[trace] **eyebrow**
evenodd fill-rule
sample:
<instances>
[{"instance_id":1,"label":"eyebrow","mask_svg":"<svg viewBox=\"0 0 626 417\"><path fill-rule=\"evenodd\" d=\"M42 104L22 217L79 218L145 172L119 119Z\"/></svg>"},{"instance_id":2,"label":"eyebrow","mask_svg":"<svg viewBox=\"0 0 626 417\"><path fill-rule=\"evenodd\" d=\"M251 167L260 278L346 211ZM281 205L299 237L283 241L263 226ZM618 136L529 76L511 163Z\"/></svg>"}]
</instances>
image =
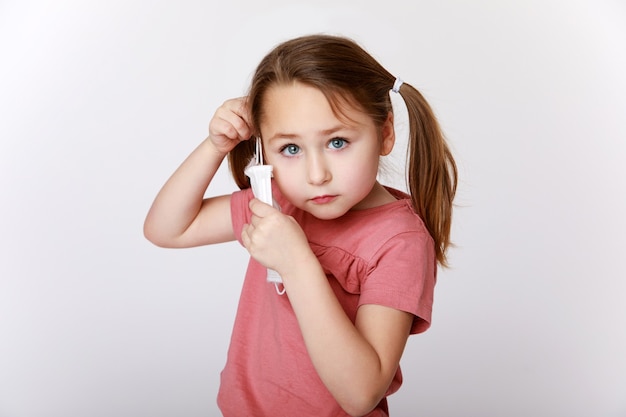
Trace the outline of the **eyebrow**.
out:
<instances>
[{"instance_id":1,"label":"eyebrow","mask_svg":"<svg viewBox=\"0 0 626 417\"><path fill-rule=\"evenodd\" d=\"M342 125L327 129L316 132L319 136L328 136L342 130L355 130L355 128L350 126L345 125ZM292 133L286 133L278 132L269 137L268 142L277 139L296 139L300 138L300 135Z\"/></svg>"}]
</instances>

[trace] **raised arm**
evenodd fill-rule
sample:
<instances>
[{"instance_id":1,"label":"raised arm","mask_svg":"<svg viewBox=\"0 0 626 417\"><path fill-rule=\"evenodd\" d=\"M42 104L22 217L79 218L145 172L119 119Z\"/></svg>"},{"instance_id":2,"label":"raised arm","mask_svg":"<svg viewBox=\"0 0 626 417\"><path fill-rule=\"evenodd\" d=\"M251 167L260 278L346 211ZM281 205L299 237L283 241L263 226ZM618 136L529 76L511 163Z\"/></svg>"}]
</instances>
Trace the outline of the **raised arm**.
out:
<instances>
[{"instance_id":1,"label":"raised arm","mask_svg":"<svg viewBox=\"0 0 626 417\"><path fill-rule=\"evenodd\" d=\"M229 241L235 238L232 228L230 214L230 196L220 196L204 199L205 192L226 155L242 140L248 140L251 134L245 98L230 99L218 108L209 125L209 136L191 153L166 182L156 197L147 215L144 225L144 236L156 245L164 247L190 247Z\"/></svg>"}]
</instances>

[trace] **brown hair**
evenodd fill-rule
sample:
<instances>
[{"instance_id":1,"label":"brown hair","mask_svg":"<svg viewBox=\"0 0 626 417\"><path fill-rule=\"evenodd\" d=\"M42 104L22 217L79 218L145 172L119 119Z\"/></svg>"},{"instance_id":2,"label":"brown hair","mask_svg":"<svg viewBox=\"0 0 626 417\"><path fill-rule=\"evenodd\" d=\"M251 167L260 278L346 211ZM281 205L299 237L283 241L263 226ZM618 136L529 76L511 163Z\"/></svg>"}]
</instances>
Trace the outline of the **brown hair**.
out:
<instances>
[{"instance_id":1,"label":"brown hair","mask_svg":"<svg viewBox=\"0 0 626 417\"><path fill-rule=\"evenodd\" d=\"M341 100L347 100L357 106L371 117L377 127L381 128L392 109L389 93L396 78L383 67L368 53L353 41L344 37L325 35L310 35L293 39L278 45L261 61L254 74L248 96L252 127L257 133L263 116L263 99L268 89L277 84L290 84L297 82L317 88L324 94L335 111L340 112ZM408 167L407 171L408 187L414 210L421 217L434 240L437 260L442 266L446 266L446 251L449 246L453 204L457 183L457 168L433 111L419 91L405 82L399 89L408 109L409 125ZM254 152L254 141L242 141L228 155L232 175L240 188L249 188L249 182L243 171Z\"/></svg>"}]
</instances>

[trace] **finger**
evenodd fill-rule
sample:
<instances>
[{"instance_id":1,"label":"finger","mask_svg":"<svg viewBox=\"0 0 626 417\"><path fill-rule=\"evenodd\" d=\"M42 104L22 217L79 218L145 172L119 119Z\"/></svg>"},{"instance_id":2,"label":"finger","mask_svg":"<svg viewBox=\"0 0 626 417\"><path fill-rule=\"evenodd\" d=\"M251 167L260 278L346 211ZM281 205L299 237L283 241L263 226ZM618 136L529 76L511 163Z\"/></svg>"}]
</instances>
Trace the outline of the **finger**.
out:
<instances>
[{"instance_id":1,"label":"finger","mask_svg":"<svg viewBox=\"0 0 626 417\"><path fill-rule=\"evenodd\" d=\"M234 112L224 108L220 108L216 112L214 120L209 129L211 134L221 134L233 140L248 140L253 132L247 122Z\"/></svg>"},{"instance_id":2,"label":"finger","mask_svg":"<svg viewBox=\"0 0 626 417\"><path fill-rule=\"evenodd\" d=\"M253 232L252 228L255 228L259 226L259 224L262 220L262 218L253 214L252 214L250 218L249 226L250 226L249 234L251 234Z\"/></svg>"},{"instance_id":3,"label":"finger","mask_svg":"<svg viewBox=\"0 0 626 417\"><path fill-rule=\"evenodd\" d=\"M223 106L239 116L241 118L249 124L250 116L248 104L247 97L239 97L237 98L230 99L225 102Z\"/></svg>"},{"instance_id":4,"label":"finger","mask_svg":"<svg viewBox=\"0 0 626 417\"><path fill-rule=\"evenodd\" d=\"M251 240L250 234L251 232L251 225L247 224L244 224L242 230L241 237L244 247L248 248L250 244Z\"/></svg>"},{"instance_id":5,"label":"finger","mask_svg":"<svg viewBox=\"0 0 626 417\"><path fill-rule=\"evenodd\" d=\"M249 207L253 214L253 216L257 216L261 218L273 213L276 209L272 206L263 202L256 198L252 198L249 203Z\"/></svg>"},{"instance_id":6,"label":"finger","mask_svg":"<svg viewBox=\"0 0 626 417\"><path fill-rule=\"evenodd\" d=\"M215 117L211 122L209 126L209 136L215 138L224 138L230 141L240 142L240 135L236 128L229 122L224 119Z\"/></svg>"},{"instance_id":7,"label":"finger","mask_svg":"<svg viewBox=\"0 0 626 417\"><path fill-rule=\"evenodd\" d=\"M247 128L249 131L251 124L251 117L248 106L247 97L241 97L239 98L231 99L224 103L224 107L228 109L230 113L236 116L238 121L237 123L242 122L244 126L234 125L238 128L240 127L243 129ZM251 136L251 132L248 133L242 136L247 139Z\"/></svg>"}]
</instances>

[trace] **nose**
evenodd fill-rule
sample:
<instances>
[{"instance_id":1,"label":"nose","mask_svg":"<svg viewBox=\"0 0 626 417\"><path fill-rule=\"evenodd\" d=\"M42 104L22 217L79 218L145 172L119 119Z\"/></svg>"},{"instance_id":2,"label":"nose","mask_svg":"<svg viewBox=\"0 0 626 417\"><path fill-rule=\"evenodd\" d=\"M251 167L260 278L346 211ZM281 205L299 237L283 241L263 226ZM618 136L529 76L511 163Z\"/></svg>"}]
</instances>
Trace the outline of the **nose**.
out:
<instances>
[{"instance_id":1,"label":"nose","mask_svg":"<svg viewBox=\"0 0 626 417\"><path fill-rule=\"evenodd\" d=\"M309 184L316 185L320 185L324 184L329 181L332 177L328 164L326 160L323 155L310 155L307 159L307 177Z\"/></svg>"}]
</instances>

